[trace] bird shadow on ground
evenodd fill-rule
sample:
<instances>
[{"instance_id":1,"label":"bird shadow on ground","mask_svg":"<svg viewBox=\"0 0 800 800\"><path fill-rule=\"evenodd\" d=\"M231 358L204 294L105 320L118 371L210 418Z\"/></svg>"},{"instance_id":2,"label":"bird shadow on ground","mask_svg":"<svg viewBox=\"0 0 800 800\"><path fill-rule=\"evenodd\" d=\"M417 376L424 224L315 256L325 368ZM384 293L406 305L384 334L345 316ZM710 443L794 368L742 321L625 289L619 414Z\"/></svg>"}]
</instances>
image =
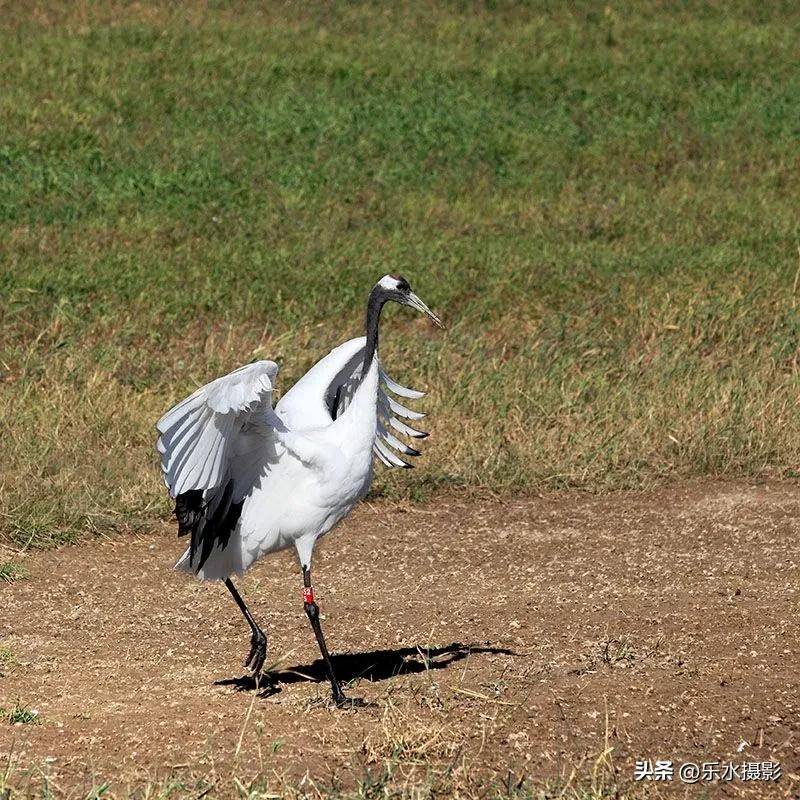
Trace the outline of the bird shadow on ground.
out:
<instances>
[{"instance_id":1,"label":"bird shadow on ground","mask_svg":"<svg viewBox=\"0 0 800 800\"><path fill-rule=\"evenodd\" d=\"M404 674L414 674L431 670L443 669L474 654L519 655L512 650L486 645L466 645L456 642L446 646L431 648L413 646L387 650L378 650L361 653L333 654L331 660L336 674L342 684L361 679L373 682L385 680ZM240 691L251 691L258 688L265 697L280 692L280 684L291 684L303 682L320 682L328 680L324 663L321 658L311 663L265 673L257 684L252 675L216 681L214 685L233 686Z\"/></svg>"}]
</instances>

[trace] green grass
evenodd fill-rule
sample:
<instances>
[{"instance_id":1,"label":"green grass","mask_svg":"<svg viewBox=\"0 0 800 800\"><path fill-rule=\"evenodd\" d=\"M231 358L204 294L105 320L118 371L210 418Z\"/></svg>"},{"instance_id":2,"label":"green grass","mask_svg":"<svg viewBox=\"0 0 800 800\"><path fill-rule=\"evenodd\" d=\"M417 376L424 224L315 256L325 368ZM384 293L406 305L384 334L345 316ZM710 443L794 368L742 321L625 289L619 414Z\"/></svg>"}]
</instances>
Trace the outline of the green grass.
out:
<instances>
[{"instance_id":1,"label":"green grass","mask_svg":"<svg viewBox=\"0 0 800 800\"><path fill-rule=\"evenodd\" d=\"M12 708L4 708L0 707L0 718L11 724L38 724L40 721L38 711L22 704L18 699Z\"/></svg>"},{"instance_id":2,"label":"green grass","mask_svg":"<svg viewBox=\"0 0 800 800\"><path fill-rule=\"evenodd\" d=\"M200 382L259 356L279 360L284 389L328 348L360 331L363 301L372 283L386 272L401 272L449 325L442 336L404 310L386 314L381 355L393 374L431 392L424 402L433 434L415 473L378 477L377 492L419 498L441 489L511 492L571 487L600 491L689 476L788 476L800 462L797 353L800 342L797 139L800 134L800 13L794 3L642 2L606 4L501 3L276 5L226 3L167 8L112 4L14 6L0 19L0 251L0 417L5 424L0 462L0 537L20 545L68 542L82 532L144 525L169 513L154 458L153 424L161 412Z\"/></svg>"},{"instance_id":3,"label":"green grass","mask_svg":"<svg viewBox=\"0 0 800 800\"><path fill-rule=\"evenodd\" d=\"M19 580L27 578L27 571L25 567L13 561L0 562L0 583L13 583Z\"/></svg>"},{"instance_id":4,"label":"green grass","mask_svg":"<svg viewBox=\"0 0 800 800\"><path fill-rule=\"evenodd\" d=\"M13 650L7 646L0 646L0 677L2 677L10 671L17 663Z\"/></svg>"}]
</instances>

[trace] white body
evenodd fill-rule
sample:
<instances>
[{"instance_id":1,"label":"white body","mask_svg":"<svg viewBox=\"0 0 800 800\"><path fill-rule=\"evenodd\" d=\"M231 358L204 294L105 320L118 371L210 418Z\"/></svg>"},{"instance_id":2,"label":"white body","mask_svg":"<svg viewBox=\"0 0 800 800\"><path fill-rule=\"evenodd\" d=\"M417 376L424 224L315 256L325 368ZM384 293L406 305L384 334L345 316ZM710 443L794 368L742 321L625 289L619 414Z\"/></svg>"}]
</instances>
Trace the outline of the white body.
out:
<instances>
[{"instance_id":1,"label":"white body","mask_svg":"<svg viewBox=\"0 0 800 800\"><path fill-rule=\"evenodd\" d=\"M295 544L302 564L309 565L315 540L328 532L351 511L361 497L368 491L372 478L372 447L376 431L377 363L373 362L367 382L343 415L325 427L302 427L292 429L303 434L325 451L324 477L319 467L310 465L279 442L275 444L275 458L268 457L268 448L264 447L264 467L261 478L246 497L238 525L225 548L216 548L198 574L202 579L224 578L234 573L240 575L260 557ZM177 565L192 572L188 549ZM280 409L275 409L278 416L285 418Z\"/></svg>"},{"instance_id":2,"label":"white body","mask_svg":"<svg viewBox=\"0 0 800 800\"><path fill-rule=\"evenodd\" d=\"M302 565L310 567L313 544L351 511L371 485L374 455L389 466L405 465L386 445L411 455L417 453L388 432L389 427L416 437L424 435L399 420L398 415L414 420L422 415L404 408L386 394L384 384L400 395L415 398L423 395L395 384L382 371L376 354L364 378L360 376L365 341L363 337L349 341L332 351L299 380L272 411L271 390L278 367L271 362L257 362L203 387L165 415L158 423L159 443L166 483L173 497L190 490L201 490L210 507L230 481L236 502L242 503L237 523L224 543L217 542L203 563L187 549L176 566L205 580L240 575L265 554L295 545ZM340 414L332 420L327 401L335 388L341 393Z\"/></svg>"}]
</instances>

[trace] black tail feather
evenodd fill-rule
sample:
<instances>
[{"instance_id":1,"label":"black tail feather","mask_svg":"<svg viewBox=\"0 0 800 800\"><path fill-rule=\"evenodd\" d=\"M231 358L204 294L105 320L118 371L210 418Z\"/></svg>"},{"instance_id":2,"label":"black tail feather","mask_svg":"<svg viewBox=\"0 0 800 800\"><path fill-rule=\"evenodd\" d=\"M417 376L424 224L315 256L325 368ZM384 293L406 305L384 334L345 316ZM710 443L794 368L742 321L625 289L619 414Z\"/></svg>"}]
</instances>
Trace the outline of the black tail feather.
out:
<instances>
[{"instance_id":1,"label":"black tail feather","mask_svg":"<svg viewBox=\"0 0 800 800\"><path fill-rule=\"evenodd\" d=\"M190 534L190 562L196 571L202 567L218 543L225 547L238 522L244 501L233 503L233 480L229 480L222 490L218 489L207 491L204 499L204 490L190 490L177 496L176 500L175 513L178 523L178 536ZM199 550L200 554L199 563L195 564L195 556Z\"/></svg>"},{"instance_id":2,"label":"black tail feather","mask_svg":"<svg viewBox=\"0 0 800 800\"><path fill-rule=\"evenodd\" d=\"M175 513L178 523L178 535L181 536L191 533L198 524L203 514L203 490L191 490L177 496L175 508Z\"/></svg>"}]
</instances>

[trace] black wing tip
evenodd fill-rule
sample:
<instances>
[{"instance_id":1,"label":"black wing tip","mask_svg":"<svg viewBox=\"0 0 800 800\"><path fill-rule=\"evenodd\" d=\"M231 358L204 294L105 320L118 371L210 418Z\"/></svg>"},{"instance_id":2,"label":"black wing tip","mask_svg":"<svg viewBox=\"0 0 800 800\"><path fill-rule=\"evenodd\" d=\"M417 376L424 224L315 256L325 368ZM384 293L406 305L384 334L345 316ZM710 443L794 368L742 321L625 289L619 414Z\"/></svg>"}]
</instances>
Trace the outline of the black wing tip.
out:
<instances>
[{"instance_id":1,"label":"black wing tip","mask_svg":"<svg viewBox=\"0 0 800 800\"><path fill-rule=\"evenodd\" d=\"M185 492L176 496L174 514L178 523L178 537L192 533L198 525L204 513L203 500L203 490L196 489Z\"/></svg>"},{"instance_id":2,"label":"black wing tip","mask_svg":"<svg viewBox=\"0 0 800 800\"><path fill-rule=\"evenodd\" d=\"M233 502L233 480L229 480L220 495L205 497L202 489L190 490L177 496L176 500L175 513L178 523L178 536L190 534L190 563L195 572L201 569L217 544L225 547L240 517L244 501Z\"/></svg>"}]
</instances>

